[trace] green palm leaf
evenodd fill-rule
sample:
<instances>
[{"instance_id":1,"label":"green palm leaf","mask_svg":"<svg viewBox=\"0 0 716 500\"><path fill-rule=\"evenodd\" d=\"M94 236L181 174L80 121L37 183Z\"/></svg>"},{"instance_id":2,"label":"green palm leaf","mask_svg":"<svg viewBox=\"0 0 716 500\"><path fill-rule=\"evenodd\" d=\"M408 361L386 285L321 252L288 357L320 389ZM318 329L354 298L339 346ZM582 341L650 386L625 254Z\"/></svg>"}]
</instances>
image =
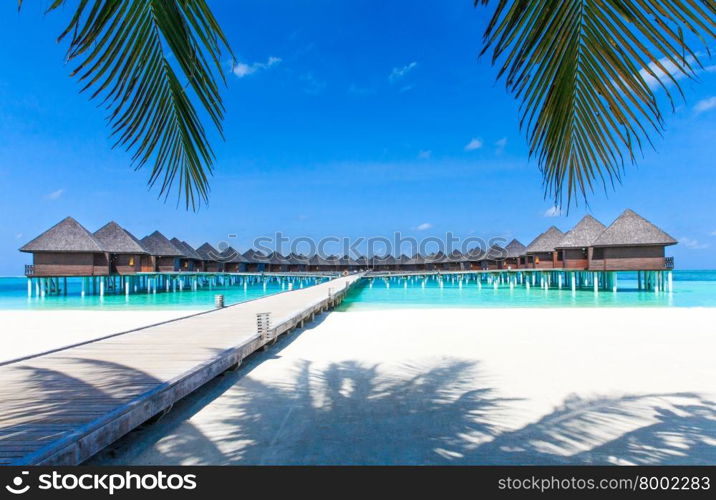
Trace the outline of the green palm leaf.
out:
<instances>
[{"instance_id":1,"label":"green palm leaf","mask_svg":"<svg viewBox=\"0 0 716 500\"><path fill-rule=\"evenodd\" d=\"M712 0L495 0L496 7L484 35L483 53L492 49L492 62L499 65L498 79L504 77L508 91L521 101L520 124L527 134L531 155L536 157L544 178L545 196L553 197L556 205L562 205L566 196L566 208L577 197L584 199L600 184L605 188L620 181L626 158L633 164L644 143L652 144L650 136L663 130L663 116L654 91L661 87L673 108L673 97L670 87L681 93L678 78L684 76L694 78L701 66L700 55L692 46L708 46L715 36L716 22L716 3ZM489 4L491 0L475 0L475 4Z\"/></svg>"},{"instance_id":2,"label":"green palm leaf","mask_svg":"<svg viewBox=\"0 0 716 500\"><path fill-rule=\"evenodd\" d=\"M192 92L197 103L222 135L223 106L216 77L224 79L220 59L223 48L231 52L224 34L204 0L76 0L76 10L59 40L69 38L68 61L79 61L72 74L85 84L81 91L90 91L92 99L98 99L109 111L109 121L115 143L130 152L134 166L138 169L151 162L150 186L160 185L160 196L166 197L177 183L179 200L184 199L187 208L195 209L207 200L209 188L208 177L212 172L214 155L198 112L189 96L188 89ZM53 11L70 2L66 0L53 0L47 11Z\"/></svg>"}]
</instances>

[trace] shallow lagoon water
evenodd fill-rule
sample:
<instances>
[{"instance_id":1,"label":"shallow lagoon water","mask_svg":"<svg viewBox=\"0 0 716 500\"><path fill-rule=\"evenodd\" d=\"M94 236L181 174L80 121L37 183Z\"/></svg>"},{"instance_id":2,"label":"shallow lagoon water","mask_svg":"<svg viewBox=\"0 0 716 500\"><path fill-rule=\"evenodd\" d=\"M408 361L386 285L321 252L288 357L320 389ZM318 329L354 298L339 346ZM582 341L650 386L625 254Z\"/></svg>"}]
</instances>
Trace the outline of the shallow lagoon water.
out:
<instances>
[{"instance_id":1,"label":"shallow lagoon water","mask_svg":"<svg viewBox=\"0 0 716 500\"><path fill-rule=\"evenodd\" d=\"M148 293L144 292L132 293L128 296L123 293L107 293L101 298L96 295L81 296L81 280L76 278L68 278L68 295L37 297L33 288L33 297L29 298L27 292L27 279L22 277L2 277L0 281L0 310L16 310L20 309L47 310L71 309L110 310L162 310L166 309L205 310L213 307L215 294L224 294L226 305L247 301L288 290L288 283L271 279L261 282L233 285L206 287L194 291L185 287L183 291ZM294 283L295 288L311 286L319 281L312 278L297 278Z\"/></svg>"},{"instance_id":2,"label":"shallow lagoon water","mask_svg":"<svg viewBox=\"0 0 716 500\"><path fill-rule=\"evenodd\" d=\"M421 278L408 279L394 278L388 281L381 278L366 280L349 294L339 309L346 310L394 308L447 307L487 307L491 308L510 307L716 307L716 271L673 271L673 293L638 290L636 273L624 272L618 274L618 288L616 294L610 290L601 290L596 295L592 288L578 289L573 293L567 283L562 289L552 288L546 290L532 286L529 291L523 286L510 287L504 284L495 289L483 283L481 288L472 280L463 281L462 285L457 277L446 275L442 281L442 287L436 278L430 278L426 281Z\"/></svg>"},{"instance_id":3,"label":"shallow lagoon water","mask_svg":"<svg viewBox=\"0 0 716 500\"><path fill-rule=\"evenodd\" d=\"M602 290L596 295L591 288L572 291L567 284L561 289L532 287L528 290L522 286L510 287L503 284L497 290L484 284L480 289L472 279L461 283L457 276L448 275L443 278L442 287L434 276L425 281L417 277L412 279L394 278L387 282L381 278L363 280L346 298L338 310L430 307L716 307L716 270L701 271L673 271L673 293L638 290L635 273L619 273L617 293ZM34 309L43 310L71 309L114 310L158 310L169 309L204 310L213 307L215 293L224 294L226 303L230 304L251 300L287 290L288 284L271 278L263 282L227 286L170 292L123 294L107 294L102 298L95 295L81 296L79 279L70 279L68 295L27 298L27 279L20 277L0 278L0 310ZM294 283L295 288L310 286L316 282L313 278L304 278Z\"/></svg>"}]
</instances>

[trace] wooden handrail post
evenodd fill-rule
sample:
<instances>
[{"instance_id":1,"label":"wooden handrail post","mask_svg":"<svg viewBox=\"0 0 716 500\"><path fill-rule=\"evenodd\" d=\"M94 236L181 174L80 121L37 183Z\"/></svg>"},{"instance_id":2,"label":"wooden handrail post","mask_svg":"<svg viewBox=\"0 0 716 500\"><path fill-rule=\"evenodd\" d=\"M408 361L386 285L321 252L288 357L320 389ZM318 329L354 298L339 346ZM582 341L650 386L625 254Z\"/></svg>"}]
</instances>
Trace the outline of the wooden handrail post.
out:
<instances>
[{"instance_id":1,"label":"wooden handrail post","mask_svg":"<svg viewBox=\"0 0 716 500\"><path fill-rule=\"evenodd\" d=\"M271 312L263 312L261 313L257 313L257 331L261 337L265 341L269 341L269 332L271 325Z\"/></svg>"}]
</instances>

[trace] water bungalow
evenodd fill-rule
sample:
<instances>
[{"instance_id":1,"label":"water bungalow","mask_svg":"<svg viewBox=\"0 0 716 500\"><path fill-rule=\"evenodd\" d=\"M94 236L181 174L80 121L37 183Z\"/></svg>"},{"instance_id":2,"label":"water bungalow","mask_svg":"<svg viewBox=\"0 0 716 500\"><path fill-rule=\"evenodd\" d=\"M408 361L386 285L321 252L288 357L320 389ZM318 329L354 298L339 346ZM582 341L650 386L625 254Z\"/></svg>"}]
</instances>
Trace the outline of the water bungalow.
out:
<instances>
[{"instance_id":1,"label":"water bungalow","mask_svg":"<svg viewBox=\"0 0 716 500\"><path fill-rule=\"evenodd\" d=\"M506 269L518 269L525 266L524 258L526 253L526 246L522 244L518 239L514 239L505 247L506 253L503 266Z\"/></svg>"},{"instance_id":2,"label":"water bungalow","mask_svg":"<svg viewBox=\"0 0 716 500\"><path fill-rule=\"evenodd\" d=\"M201 271L203 264L203 258L189 244L175 237L170 240L173 245L183 253L183 254L179 260L179 271L184 272L190 272Z\"/></svg>"},{"instance_id":3,"label":"water bungalow","mask_svg":"<svg viewBox=\"0 0 716 500\"><path fill-rule=\"evenodd\" d=\"M499 270L503 269L503 264L507 254L507 250L498 244L493 245L480 257L479 264L481 270Z\"/></svg>"},{"instance_id":4,"label":"water bungalow","mask_svg":"<svg viewBox=\"0 0 716 500\"><path fill-rule=\"evenodd\" d=\"M401 254L396 260L399 269L403 269L408 270L412 267L411 264L411 258L404 254Z\"/></svg>"},{"instance_id":5,"label":"water bungalow","mask_svg":"<svg viewBox=\"0 0 716 500\"><path fill-rule=\"evenodd\" d=\"M246 272L249 261L245 256L231 246L230 246L220 253L223 260L224 272L231 273Z\"/></svg>"},{"instance_id":6,"label":"water bungalow","mask_svg":"<svg viewBox=\"0 0 716 500\"><path fill-rule=\"evenodd\" d=\"M367 270L369 267L369 260L364 256L360 256L355 259L357 265L359 269Z\"/></svg>"},{"instance_id":7,"label":"water bungalow","mask_svg":"<svg viewBox=\"0 0 716 500\"><path fill-rule=\"evenodd\" d=\"M449 265L446 255L441 251L439 251L434 253L427 256L426 261L428 269L435 270L443 270L448 271Z\"/></svg>"},{"instance_id":8,"label":"water bungalow","mask_svg":"<svg viewBox=\"0 0 716 500\"><path fill-rule=\"evenodd\" d=\"M562 267L566 269L577 269L584 270L589 269L592 256L594 250L592 244L603 232L606 228L606 226L590 215L586 215L570 230L566 233L562 239L555 247L559 254L562 263Z\"/></svg>"},{"instance_id":9,"label":"water bungalow","mask_svg":"<svg viewBox=\"0 0 716 500\"><path fill-rule=\"evenodd\" d=\"M425 269L426 262L424 257L420 253L416 252L411 258L408 265L409 266L409 270L414 271L422 269Z\"/></svg>"},{"instance_id":10,"label":"water bungalow","mask_svg":"<svg viewBox=\"0 0 716 500\"><path fill-rule=\"evenodd\" d=\"M628 208L591 243L593 250L588 269L598 271L616 271L620 270L643 271L654 271L674 268L673 259L665 256L665 247L676 244L677 240L652 223Z\"/></svg>"},{"instance_id":11,"label":"water bungalow","mask_svg":"<svg viewBox=\"0 0 716 500\"><path fill-rule=\"evenodd\" d=\"M267 265L267 260L265 255L259 251L256 251L252 249L248 249L242 256L246 265L246 272L265 272Z\"/></svg>"},{"instance_id":12,"label":"water bungalow","mask_svg":"<svg viewBox=\"0 0 716 500\"><path fill-rule=\"evenodd\" d=\"M33 264L25 266L25 275L35 277L106 276L110 272L108 255L94 236L78 222L71 217L67 217L19 249L21 252L32 253L33 257Z\"/></svg>"},{"instance_id":13,"label":"water bungalow","mask_svg":"<svg viewBox=\"0 0 716 500\"><path fill-rule=\"evenodd\" d=\"M289 263L287 259L278 252L275 251L268 254L267 259L267 265L266 272L288 272Z\"/></svg>"},{"instance_id":14,"label":"water bungalow","mask_svg":"<svg viewBox=\"0 0 716 500\"><path fill-rule=\"evenodd\" d=\"M286 257L288 264L288 272L306 272L308 269L309 260L306 256L292 252Z\"/></svg>"},{"instance_id":15,"label":"water bungalow","mask_svg":"<svg viewBox=\"0 0 716 500\"><path fill-rule=\"evenodd\" d=\"M180 269L180 259L184 256L184 252L171 243L161 232L157 231L141 239L140 242L143 247L149 254L152 258L152 272L178 272Z\"/></svg>"},{"instance_id":16,"label":"water bungalow","mask_svg":"<svg viewBox=\"0 0 716 500\"><path fill-rule=\"evenodd\" d=\"M564 236L564 233L554 226L551 226L548 230L541 234L530 243L525 250L526 260L526 267L536 269L552 269L561 267L561 262L558 258L558 253L555 248Z\"/></svg>"},{"instance_id":17,"label":"water bungalow","mask_svg":"<svg viewBox=\"0 0 716 500\"><path fill-rule=\"evenodd\" d=\"M207 242L206 242L195 250L202 257L202 271L211 273L222 272L224 271L222 257L219 251Z\"/></svg>"},{"instance_id":18,"label":"water bungalow","mask_svg":"<svg viewBox=\"0 0 716 500\"><path fill-rule=\"evenodd\" d=\"M320 256L314 253L309 259L309 271L314 271L316 272L322 270L320 269L325 269L326 261Z\"/></svg>"},{"instance_id":19,"label":"water bungalow","mask_svg":"<svg viewBox=\"0 0 716 500\"><path fill-rule=\"evenodd\" d=\"M386 254L388 255L374 257L374 269L378 270L387 271L392 271L397 269L397 260L390 254Z\"/></svg>"},{"instance_id":20,"label":"water bungalow","mask_svg":"<svg viewBox=\"0 0 716 500\"><path fill-rule=\"evenodd\" d=\"M357 270L358 266L356 261L348 255L345 255L339 259L339 268L342 270L351 272Z\"/></svg>"},{"instance_id":21,"label":"water bungalow","mask_svg":"<svg viewBox=\"0 0 716 500\"><path fill-rule=\"evenodd\" d=\"M447 256L447 269L451 271L459 271L469 269L469 265L466 256L462 254L459 250L456 249Z\"/></svg>"},{"instance_id":22,"label":"water bungalow","mask_svg":"<svg viewBox=\"0 0 716 500\"><path fill-rule=\"evenodd\" d=\"M93 235L105 252L109 254L109 274L126 275L135 274L139 272L150 272L154 271L152 261L148 251L144 248L138 239L114 221L112 221L96 231Z\"/></svg>"}]
</instances>

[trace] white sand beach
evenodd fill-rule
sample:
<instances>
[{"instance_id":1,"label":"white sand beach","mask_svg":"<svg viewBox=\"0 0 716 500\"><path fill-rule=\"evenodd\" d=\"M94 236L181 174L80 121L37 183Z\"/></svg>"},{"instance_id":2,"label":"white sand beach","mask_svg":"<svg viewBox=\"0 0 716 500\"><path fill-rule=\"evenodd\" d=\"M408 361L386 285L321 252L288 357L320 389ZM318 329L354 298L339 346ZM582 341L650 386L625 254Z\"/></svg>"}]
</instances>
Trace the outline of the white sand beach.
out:
<instances>
[{"instance_id":1,"label":"white sand beach","mask_svg":"<svg viewBox=\"0 0 716 500\"><path fill-rule=\"evenodd\" d=\"M77 310L40 311L24 310L0 310L0 323L3 332L0 336L0 362L6 361L50 350L149 325L198 312L193 310L154 310L150 311L128 310L119 311Z\"/></svg>"},{"instance_id":2,"label":"white sand beach","mask_svg":"<svg viewBox=\"0 0 716 500\"><path fill-rule=\"evenodd\" d=\"M267 351L250 358L238 372L228 372L174 406L173 410L159 421L132 433L92 460L104 464L440 464L716 464L716 309L658 308L512 309L408 309L330 313L304 330L293 333Z\"/></svg>"}]
</instances>

